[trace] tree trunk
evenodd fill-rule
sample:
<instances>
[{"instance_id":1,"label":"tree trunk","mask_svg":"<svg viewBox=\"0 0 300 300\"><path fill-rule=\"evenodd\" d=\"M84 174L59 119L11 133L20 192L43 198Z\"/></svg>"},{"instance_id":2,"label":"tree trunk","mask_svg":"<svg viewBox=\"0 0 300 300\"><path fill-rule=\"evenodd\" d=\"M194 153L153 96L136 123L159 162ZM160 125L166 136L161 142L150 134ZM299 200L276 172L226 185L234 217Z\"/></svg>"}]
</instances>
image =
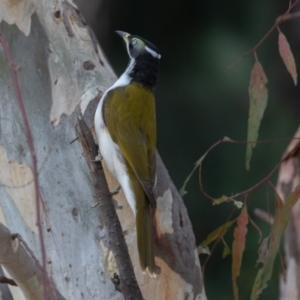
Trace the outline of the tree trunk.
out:
<instances>
[{"instance_id":1,"label":"tree trunk","mask_svg":"<svg viewBox=\"0 0 300 300\"><path fill-rule=\"evenodd\" d=\"M83 148L76 136L75 127L81 114L88 126L92 128L95 109L104 91L116 80L115 76L93 34L76 8L69 1L55 0L0 0L0 33L2 40L0 55L0 181L1 185L0 200L0 220L9 230L0 225L0 260L6 271L17 282L18 287L10 288L14 299L41 299L41 294L33 295L32 291L43 293L43 285L57 292L54 299L123 299L122 291L117 291L111 279L117 270L110 245L109 236L101 214L101 205L96 205L95 191L90 170L83 154ZM161 273L154 279L141 272L138 259L134 218L122 192L115 196L116 208L123 230L138 283L145 299L206 299L194 237L186 209L161 160L158 158L158 182L157 186L158 206L156 214L157 235L156 240L156 263ZM111 191L118 184L105 169L108 185ZM41 231L37 225L37 201L40 205ZM43 254L46 254L47 276L42 272ZM23 99L25 106L25 113L19 101ZM9 232L20 234L11 239ZM45 253L41 249L41 232ZM33 166L37 158L37 173ZM30 146L30 132L34 148ZM3 46L7 41L8 49ZM18 95L18 83L21 89ZM29 123L26 127L26 116Z\"/></svg>"},{"instance_id":2,"label":"tree trunk","mask_svg":"<svg viewBox=\"0 0 300 300\"><path fill-rule=\"evenodd\" d=\"M298 300L300 296L300 221L300 201L298 201L294 207L290 211L290 218L285 232L284 239L285 258L286 270L285 274L281 277L280 284L280 300ZM285 200L290 193L294 191L296 186L300 183L300 140L299 142L300 134L300 126L294 137L299 139L292 140L283 157L285 156L293 150L297 150L287 160L283 162L279 170L278 183L276 188L281 199Z\"/></svg>"}]
</instances>

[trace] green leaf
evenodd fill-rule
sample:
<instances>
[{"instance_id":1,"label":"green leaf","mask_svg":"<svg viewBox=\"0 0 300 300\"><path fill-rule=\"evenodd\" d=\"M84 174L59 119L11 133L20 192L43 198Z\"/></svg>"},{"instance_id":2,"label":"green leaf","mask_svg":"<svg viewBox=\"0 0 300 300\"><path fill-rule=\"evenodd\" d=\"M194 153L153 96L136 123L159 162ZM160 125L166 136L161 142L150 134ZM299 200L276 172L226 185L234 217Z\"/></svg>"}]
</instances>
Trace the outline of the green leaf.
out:
<instances>
[{"instance_id":1,"label":"green leaf","mask_svg":"<svg viewBox=\"0 0 300 300\"><path fill-rule=\"evenodd\" d=\"M197 250L198 250L198 254L201 255L199 254L204 254L211 255L211 253L209 247L207 246L203 248L204 247L199 246Z\"/></svg>"},{"instance_id":2,"label":"green leaf","mask_svg":"<svg viewBox=\"0 0 300 300\"><path fill-rule=\"evenodd\" d=\"M247 145L246 152L246 169L249 170L250 168L250 162L252 155L254 147L255 148L258 137L259 129L261 121L263 117L264 112L267 105L268 95L268 91L266 87L267 82L267 78L261 65L257 59L251 72L250 84L249 87L250 105L248 123Z\"/></svg>"},{"instance_id":3,"label":"green leaf","mask_svg":"<svg viewBox=\"0 0 300 300\"><path fill-rule=\"evenodd\" d=\"M294 82L295 86L297 85L297 73L295 61L293 54L290 48L290 46L284 34L280 31L279 32L278 41L279 47L279 51L284 63Z\"/></svg>"},{"instance_id":4,"label":"green leaf","mask_svg":"<svg viewBox=\"0 0 300 300\"><path fill-rule=\"evenodd\" d=\"M224 248L222 253L222 257L223 259L227 257L227 256L231 254L231 250L230 248L223 238L222 237L222 241L224 245Z\"/></svg>"},{"instance_id":5,"label":"green leaf","mask_svg":"<svg viewBox=\"0 0 300 300\"><path fill-rule=\"evenodd\" d=\"M264 264L266 261L267 254L269 250L269 242L270 236L265 238L264 238L258 250L258 255L257 264L262 263Z\"/></svg>"},{"instance_id":6,"label":"green leaf","mask_svg":"<svg viewBox=\"0 0 300 300\"><path fill-rule=\"evenodd\" d=\"M223 195L219 198L215 199L214 198L213 205L217 205L221 204L225 202L233 202L234 205L239 209L241 209L243 206L243 202L234 200L235 199L230 198L225 195Z\"/></svg>"},{"instance_id":7,"label":"green leaf","mask_svg":"<svg viewBox=\"0 0 300 300\"><path fill-rule=\"evenodd\" d=\"M184 182L182 187L180 188L179 193L182 198L186 193L187 195L187 191L185 189L188 182L196 170L201 164L204 159L208 153L210 151L207 151L204 155L200 157L195 164L195 165L192 171L187 177Z\"/></svg>"},{"instance_id":8,"label":"green leaf","mask_svg":"<svg viewBox=\"0 0 300 300\"><path fill-rule=\"evenodd\" d=\"M284 231L287 225L289 217L289 211L296 203L300 198L300 183L294 191L289 195L284 203L276 193L275 204L276 210L274 219L274 223L272 224L270 237L269 240L269 247L264 246L268 251L263 250L267 253L260 257L260 262L263 262L263 266L261 268L258 272L253 286L251 296L251 300L256 300L260 294L267 285L268 280L270 279L272 274L274 262L279 248L281 239ZM265 240L262 242L265 243Z\"/></svg>"},{"instance_id":9,"label":"green leaf","mask_svg":"<svg viewBox=\"0 0 300 300\"><path fill-rule=\"evenodd\" d=\"M209 245L209 244L217 239L219 239L223 237L235 221L235 220L228 222L222 225L208 235L206 239L200 244L200 247L204 248Z\"/></svg>"},{"instance_id":10,"label":"green leaf","mask_svg":"<svg viewBox=\"0 0 300 300\"><path fill-rule=\"evenodd\" d=\"M224 195L223 195L219 198L214 200L214 205L218 205L228 201L228 197Z\"/></svg>"},{"instance_id":11,"label":"green leaf","mask_svg":"<svg viewBox=\"0 0 300 300\"><path fill-rule=\"evenodd\" d=\"M285 201L284 207L287 212L295 205L300 198L300 184L295 188L294 192L293 192L289 195Z\"/></svg>"},{"instance_id":12,"label":"green leaf","mask_svg":"<svg viewBox=\"0 0 300 300\"><path fill-rule=\"evenodd\" d=\"M234 231L234 239L232 247L232 279L233 285L234 299L237 300L239 299L238 293L237 278L240 274L240 270L242 261L243 254L245 247L245 243L246 239L248 219L247 207L245 204L237 220L237 226Z\"/></svg>"}]
</instances>

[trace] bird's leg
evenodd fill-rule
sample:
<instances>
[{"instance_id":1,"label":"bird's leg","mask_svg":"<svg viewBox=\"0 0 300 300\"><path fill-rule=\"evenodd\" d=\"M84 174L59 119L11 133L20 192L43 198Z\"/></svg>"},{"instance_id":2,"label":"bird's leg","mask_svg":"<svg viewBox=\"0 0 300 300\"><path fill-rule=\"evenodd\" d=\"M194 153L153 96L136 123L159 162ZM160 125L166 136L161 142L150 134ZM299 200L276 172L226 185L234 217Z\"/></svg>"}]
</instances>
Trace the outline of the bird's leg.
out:
<instances>
[{"instance_id":1,"label":"bird's leg","mask_svg":"<svg viewBox=\"0 0 300 300\"><path fill-rule=\"evenodd\" d=\"M99 152L97 156L96 156L94 160L91 160L91 162L100 162L104 159L103 158L100 152Z\"/></svg>"},{"instance_id":2,"label":"bird's leg","mask_svg":"<svg viewBox=\"0 0 300 300\"><path fill-rule=\"evenodd\" d=\"M112 196L118 194L121 188L121 185L118 185L117 187L110 192L110 196Z\"/></svg>"}]
</instances>

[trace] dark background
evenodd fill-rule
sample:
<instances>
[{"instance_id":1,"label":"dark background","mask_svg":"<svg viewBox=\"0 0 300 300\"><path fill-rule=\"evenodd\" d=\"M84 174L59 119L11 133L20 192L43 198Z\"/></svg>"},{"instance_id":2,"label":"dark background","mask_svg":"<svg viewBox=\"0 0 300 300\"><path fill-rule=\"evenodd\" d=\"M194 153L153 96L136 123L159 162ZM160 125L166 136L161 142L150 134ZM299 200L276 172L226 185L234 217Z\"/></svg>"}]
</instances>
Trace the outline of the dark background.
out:
<instances>
[{"instance_id":1,"label":"dark background","mask_svg":"<svg viewBox=\"0 0 300 300\"><path fill-rule=\"evenodd\" d=\"M247 136L247 125L249 100L248 89L251 70L254 64L254 58L251 54L229 72L223 70L256 44L275 22L276 17L284 13L288 6L288 1L261 0L203 1L130 0L126 1L92 0L78 0L78 5L96 34L110 62L118 75L124 71L128 62L128 56L120 37L115 34L114 30L121 30L144 37L154 43L162 53L159 84L156 92L158 133L158 149L167 168L178 190L192 169L195 162L212 144L226 136L236 140L245 140ZM222 144L210 153L203 163L203 183L208 193L217 198L224 194L230 195L248 188L267 175L279 160L289 142L279 142L260 144L256 147L252 158L250 171L245 171L245 144ZM287 72L279 55L277 41L278 33L276 29L256 52L268 78L269 101L261 126L259 140L280 139L293 136L299 124L299 88L293 86L293 81ZM205 239L208 234L226 221L233 209L232 202L213 207L210 201L200 193L197 172L187 186L188 193L184 198L193 227L198 245ZM208 299L233 299L231 273L231 255L223 260L222 255L223 246L219 243L205 267L204 278ZM256 274L259 268L256 264L258 256L258 233L250 224L249 228L241 273L238 281L241 299L249 299ZM258 207L273 213L274 194L269 185L265 184L250 194L247 199L250 216L262 230L264 238L269 235L270 227L253 215L253 208ZM300 20L297 19L283 24L280 28L287 37L294 53L297 66L300 61ZM284 271L278 258L267 289L263 291L260 299L278 299L279 276ZM232 228L224 238L231 247L233 233ZM207 256L201 255L200 259L203 266ZM276 173L271 182L276 185Z\"/></svg>"}]
</instances>

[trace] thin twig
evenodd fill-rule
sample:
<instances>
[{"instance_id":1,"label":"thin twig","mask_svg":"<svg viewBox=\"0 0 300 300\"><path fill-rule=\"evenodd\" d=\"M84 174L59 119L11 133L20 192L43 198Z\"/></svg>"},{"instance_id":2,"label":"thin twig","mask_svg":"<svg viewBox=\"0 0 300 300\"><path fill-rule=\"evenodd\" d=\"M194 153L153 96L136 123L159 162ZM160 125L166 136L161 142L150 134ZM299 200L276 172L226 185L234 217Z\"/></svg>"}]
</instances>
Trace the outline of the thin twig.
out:
<instances>
[{"instance_id":1,"label":"thin twig","mask_svg":"<svg viewBox=\"0 0 300 300\"><path fill-rule=\"evenodd\" d=\"M72 144L80 138L77 136L72 140L71 140L69 144L71 145Z\"/></svg>"},{"instance_id":2,"label":"thin twig","mask_svg":"<svg viewBox=\"0 0 300 300\"><path fill-rule=\"evenodd\" d=\"M246 190L227 197L226 201L232 201L236 198L246 195L260 186L265 182L268 181L271 177L277 170L281 164L292 156L293 156L300 151L300 141L299 141L297 146L285 155L276 165L269 173L269 174L262 179L251 187ZM199 166L199 184L201 192L209 199L210 199L214 204L217 198L215 198L209 195L204 189L203 183L202 180L202 162ZM207 153L217 146L221 143L225 142L229 142L228 140L220 140L212 146L211 146L207 152ZM240 142L235 141L231 140L230 142L233 143L244 143L244 141ZM297 138L292 138L295 139L299 139Z\"/></svg>"},{"instance_id":3,"label":"thin twig","mask_svg":"<svg viewBox=\"0 0 300 300\"><path fill-rule=\"evenodd\" d=\"M8 44L0 29L0 43L4 51L6 59L9 65L10 72L16 98L21 114L23 121L24 128L27 142L32 159L32 169L34 180L35 198L36 206L37 228L38 226L40 244L41 248L42 262L43 272L44 294L44 299L48 299L48 296L46 292L46 287L49 281L48 276L46 270L46 253L43 233L41 221L40 207L39 196L39 183L37 165L37 158L34 146L32 134L30 128L28 119L21 91L19 83L15 66L13 60L11 52Z\"/></svg>"},{"instance_id":4,"label":"thin twig","mask_svg":"<svg viewBox=\"0 0 300 300\"><path fill-rule=\"evenodd\" d=\"M0 283L3 284L7 284L13 286L17 286L16 282L12 279L8 278L4 276L1 276L0 279Z\"/></svg>"},{"instance_id":5,"label":"thin twig","mask_svg":"<svg viewBox=\"0 0 300 300\"><path fill-rule=\"evenodd\" d=\"M225 69L225 72L230 70L231 69L242 60L247 56L252 53L256 51L257 49L266 39L272 32L275 28L283 22L290 19L288 17L284 17L290 15L289 13L292 8L300 1L298 0L296 0L294 3L289 5L289 7L285 13L277 18L274 24L269 30L261 39L253 48L249 50L243 55L233 63Z\"/></svg>"},{"instance_id":6,"label":"thin twig","mask_svg":"<svg viewBox=\"0 0 300 300\"><path fill-rule=\"evenodd\" d=\"M294 12L296 13L285 14L281 16L279 16L276 20L276 21L281 20L281 22L288 21L293 19L298 18L300 17L300 12Z\"/></svg>"}]
</instances>

